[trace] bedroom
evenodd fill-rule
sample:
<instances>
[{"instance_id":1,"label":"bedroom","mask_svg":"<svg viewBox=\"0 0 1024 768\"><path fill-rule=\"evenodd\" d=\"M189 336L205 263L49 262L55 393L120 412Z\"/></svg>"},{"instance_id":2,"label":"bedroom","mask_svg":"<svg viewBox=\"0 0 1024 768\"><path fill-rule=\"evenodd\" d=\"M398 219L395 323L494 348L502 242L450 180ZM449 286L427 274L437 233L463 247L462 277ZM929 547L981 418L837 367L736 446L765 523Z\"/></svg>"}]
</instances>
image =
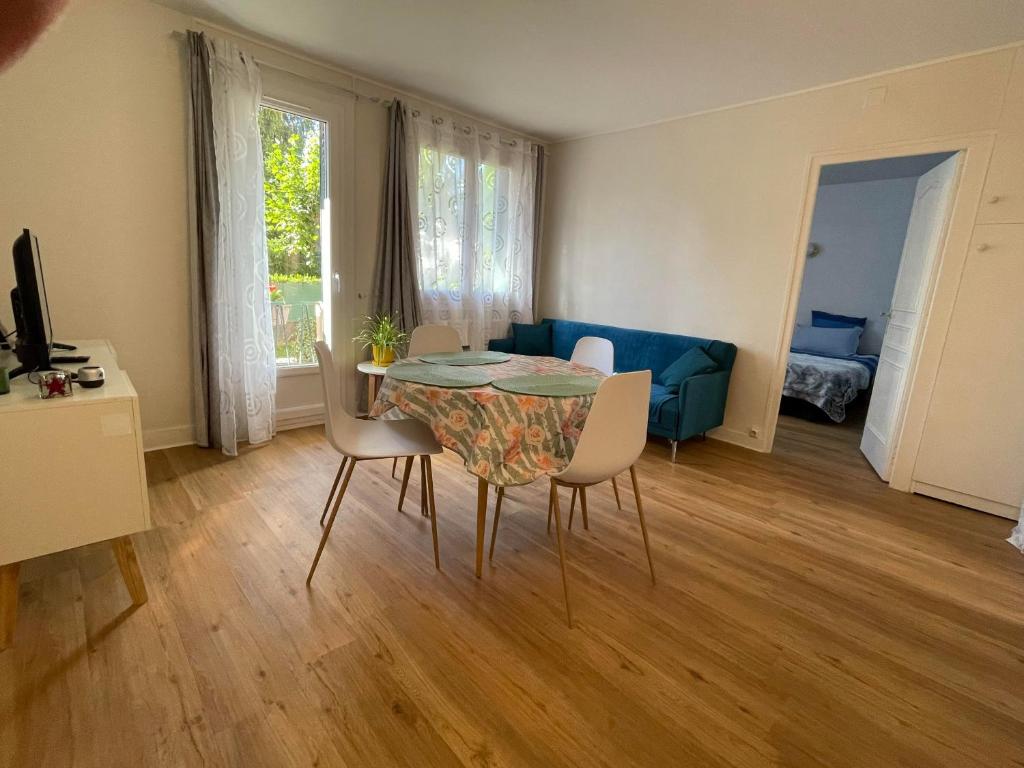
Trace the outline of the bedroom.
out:
<instances>
[{"instance_id":1,"label":"bedroom","mask_svg":"<svg viewBox=\"0 0 1024 768\"><path fill-rule=\"evenodd\" d=\"M823 165L818 179L801 287L780 405L779 438L815 443L849 467L872 468L880 478L888 480L891 455L887 448L901 418L916 346L930 306L929 288L938 261L957 181L957 152L932 153Z\"/></svg>"}]
</instances>

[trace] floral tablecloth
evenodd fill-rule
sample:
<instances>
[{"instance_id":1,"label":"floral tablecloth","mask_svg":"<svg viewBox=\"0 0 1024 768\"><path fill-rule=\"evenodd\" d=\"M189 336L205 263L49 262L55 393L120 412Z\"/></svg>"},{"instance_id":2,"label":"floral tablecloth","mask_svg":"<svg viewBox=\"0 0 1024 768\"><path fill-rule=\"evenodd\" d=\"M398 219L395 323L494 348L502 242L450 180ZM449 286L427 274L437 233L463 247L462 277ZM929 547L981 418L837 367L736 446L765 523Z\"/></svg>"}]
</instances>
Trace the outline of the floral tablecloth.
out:
<instances>
[{"instance_id":1,"label":"floral tablecloth","mask_svg":"<svg viewBox=\"0 0 1024 768\"><path fill-rule=\"evenodd\" d=\"M440 443L461 455L471 473L495 485L504 486L527 484L567 465L572 456L593 400L594 394L566 397L541 397L504 392L492 386L452 389L401 381L385 376L370 415L385 417L394 408L429 425ZM574 374L604 378L603 374L592 368L552 357L513 356L508 362L478 367L497 379L530 374Z\"/></svg>"}]
</instances>

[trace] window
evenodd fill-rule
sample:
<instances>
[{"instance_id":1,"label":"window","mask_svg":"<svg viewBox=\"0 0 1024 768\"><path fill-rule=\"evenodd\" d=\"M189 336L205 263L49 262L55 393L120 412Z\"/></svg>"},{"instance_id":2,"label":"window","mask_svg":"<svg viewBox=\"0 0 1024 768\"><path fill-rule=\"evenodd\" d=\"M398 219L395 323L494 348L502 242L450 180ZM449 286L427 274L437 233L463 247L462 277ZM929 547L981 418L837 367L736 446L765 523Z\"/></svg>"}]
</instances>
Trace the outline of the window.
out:
<instances>
[{"instance_id":1,"label":"window","mask_svg":"<svg viewBox=\"0 0 1024 768\"><path fill-rule=\"evenodd\" d=\"M459 329L464 343L475 349L485 348L489 339L507 335L509 322L532 322L534 182L536 171L535 148L480 135L422 118L412 120L412 196L416 209L418 275L425 322L447 324Z\"/></svg>"},{"instance_id":2,"label":"window","mask_svg":"<svg viewBox=\"0 0 1024 768\"><path fill-rule=\"evenodd\" d=\"M312 365L316 363L314 343L324 338L326 315L323 289L324 215L327 125L316 119L265 105L260 110L259 120L264 166L265 223L270 277L269 284L277 366Z\"/></svg>"}]
</instances>

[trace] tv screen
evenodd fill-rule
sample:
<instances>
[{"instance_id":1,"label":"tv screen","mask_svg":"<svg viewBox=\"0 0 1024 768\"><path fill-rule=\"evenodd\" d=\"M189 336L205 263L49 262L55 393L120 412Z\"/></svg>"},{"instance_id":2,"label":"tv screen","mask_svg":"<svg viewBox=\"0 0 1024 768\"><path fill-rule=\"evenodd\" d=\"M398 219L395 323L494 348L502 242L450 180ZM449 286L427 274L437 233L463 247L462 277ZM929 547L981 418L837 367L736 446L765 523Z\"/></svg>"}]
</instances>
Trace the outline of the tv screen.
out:
<instances>
[{"instance_id":1,"label":"tv screen","mask_svg":"<svg viewBox=\"0 0 1024 768\"><path fill-rule=\"evenodd\" d=\"M22 366L10 375L49 368L49 345L51 332L47 299L38 242L28 229L24 229L13 245L13 256L16 286L11 292L11 297L16 329L15 353Z\"/></svg>"}]
</instances>

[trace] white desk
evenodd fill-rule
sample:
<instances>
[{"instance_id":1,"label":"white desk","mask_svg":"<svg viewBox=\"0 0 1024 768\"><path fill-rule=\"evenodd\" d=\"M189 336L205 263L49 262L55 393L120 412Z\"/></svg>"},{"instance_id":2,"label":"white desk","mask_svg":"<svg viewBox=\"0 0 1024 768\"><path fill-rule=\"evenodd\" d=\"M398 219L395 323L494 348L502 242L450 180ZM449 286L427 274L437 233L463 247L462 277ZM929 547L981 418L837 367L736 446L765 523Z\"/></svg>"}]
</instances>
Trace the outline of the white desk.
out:
<instances>
[{"instance_id":1,"label":"white desk","mask_svg":"<svg viewBox=\"0 0 1024 768\"><path fill-rule=\"evenodd\" d=\"M104 386L87 390L75 384L72 397L43 400L38 397L38 387L23 375L11 381L11 393L0 396L0 621L0 651L12 641L17 603L17 580L20 561L104 540L113 540L115 554L134 603L145 603L146 591L128 535L151 527L138 398L128 375L118 367L116 353L107 341L75 341L79 351L54 354L89 354L89 363L55 365L73 371L81 365L101 365L107 377ZM5 352L0 364L13 368L13 356Z\"/></svg>"}]
</instances>

